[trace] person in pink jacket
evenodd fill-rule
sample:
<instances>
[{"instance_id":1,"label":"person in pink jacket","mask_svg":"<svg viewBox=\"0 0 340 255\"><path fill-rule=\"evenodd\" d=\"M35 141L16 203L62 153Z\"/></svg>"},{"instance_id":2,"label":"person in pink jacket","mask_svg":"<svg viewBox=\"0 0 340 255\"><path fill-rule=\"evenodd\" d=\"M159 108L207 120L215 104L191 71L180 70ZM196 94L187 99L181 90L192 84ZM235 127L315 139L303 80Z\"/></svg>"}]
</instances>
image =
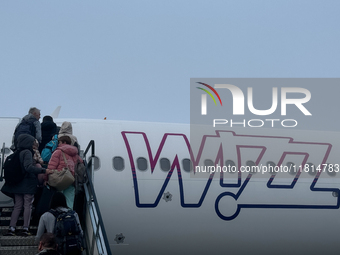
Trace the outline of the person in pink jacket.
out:
<instances>
[{"instance_id":1,"label":"person in pink jacket","mask_svg":"<svg viewBox=\"0 0 340 255\"><path fill-rule=\"evenodd\" d=\"M82 163L83 161L79 156L77 147L71 145L71 139L67 136L63 136L58 139L58 148L54 151L48 164L48 169L55 169L61 171L65 167L69 168L73 176L75 175L74 170L75 172L75 167L79 159ZM65 195L66 199L67 205L70 209L73 209L74 198L75 194L75 190L74 183L67 188L61 192ZM63 152L66 158L67 164L64 159Z\"/></svg>"}]
</instances>

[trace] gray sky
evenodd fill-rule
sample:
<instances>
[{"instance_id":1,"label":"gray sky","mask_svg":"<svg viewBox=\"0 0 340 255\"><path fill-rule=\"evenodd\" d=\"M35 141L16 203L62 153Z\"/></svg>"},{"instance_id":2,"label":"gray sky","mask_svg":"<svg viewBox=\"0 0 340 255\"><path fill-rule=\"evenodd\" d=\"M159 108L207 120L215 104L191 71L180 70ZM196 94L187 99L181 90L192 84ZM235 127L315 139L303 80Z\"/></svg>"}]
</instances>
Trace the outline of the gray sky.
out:
<instances>
[{"instance_id":1,"label":"gray sky","mask_svg":"<svg viewBox=\"0 0 340 255\"><path fill-rule=\"evenodd\" d=\"M36 106L42 110L42 116L51 114L58 105L62 105L60 118L88 118L167 122L190 123L190 78L261 77L322 77L339 77L339 65L340 53L339 46L340 2L336 0L318 1L310 0L224 1L162 1L0 1L0 42L1 52L0 63L1 103L0 116L10 116L21 117L27 113L29 107ZM339 94L339 88L334 87L334 94Z\"/></svg>"}]
</instances>

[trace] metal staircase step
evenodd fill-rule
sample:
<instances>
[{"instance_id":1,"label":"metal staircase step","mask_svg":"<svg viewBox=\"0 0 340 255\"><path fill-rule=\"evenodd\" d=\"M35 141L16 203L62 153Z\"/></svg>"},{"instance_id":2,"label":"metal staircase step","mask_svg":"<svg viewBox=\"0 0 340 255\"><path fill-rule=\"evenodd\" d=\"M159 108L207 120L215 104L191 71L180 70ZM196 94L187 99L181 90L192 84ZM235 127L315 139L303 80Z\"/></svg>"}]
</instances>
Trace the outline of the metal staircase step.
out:
<instances>
[{"instance_id":1,"label":"metal staircase step","mask_svg":"<svg viewBox=\"0 0 340 255\"><path fill-rule=\"evenodd\" d=\"M35 246L34 240L35 238L35 236L22 237L23 236L0 236L0 242L1 246Z\"/></svg>"},{"instance_id":2,"label":"metal staircase step","mask_svg":"<svg viewBox=\"0 0 340 255\"><path fill-rule=\"evenodd\" d=\"M9 215L9 217L5 217L1 216L0 219L0 226L9 226L11 218ZM17 223L18 226L23 225L23 217L19 217Z\"/></svg>"},{"instance_id":3,"label":"metal staircase step","mask_svg":"<svg viewBox=\"0 0 340 255\"><path fill-rule=\"evenodd\" d=\"M5 215L10 216L13 210L13 208L1 208L1 213L0 211L1 216Z\"/></svg>"},{"instance_id":4,"label":"metal staircase step","mask_svg":"<svg viewBox=\"0 0 340 255\"><path fill-rule=\"evenodd\" d=\"M0 255L34 255L38 253L38 246L34 242L35 235L37 231L37 226L30 226L30 231L32 234L32 236L25 237L21 236L2 236L7 233L13 208L1 208L0 215ZM18 235L22 229L23 219L21 215L17 223L16 232Z\"/></svg>"},{"instance_id":5,"label":"metal staircase step","mask_svg":"<svg viewBox=\"0 0 340 255\"><path fill-rule=\"evenodd\" d=\"M15 246L11 247L0 247L0 254L3 255L34 255L38 253L38 249L37 246Z\"/></svg>"},{"instance_id":6,"label":"metal staircase step","mask_svg":"<svg viewBox=\"0 0 340 255\"><path fill-rule=\"evenodd\" d=\"M6 226L0 226L0 236L2 236L6 234L8 230L8 225ZM33 236L34 235L35 235L37 231L37 226L30 226L30 228L29 229ZM17 226L16 229L16 231L21 231L23 227L21 226Z\"/></svg>"}]
</instances>

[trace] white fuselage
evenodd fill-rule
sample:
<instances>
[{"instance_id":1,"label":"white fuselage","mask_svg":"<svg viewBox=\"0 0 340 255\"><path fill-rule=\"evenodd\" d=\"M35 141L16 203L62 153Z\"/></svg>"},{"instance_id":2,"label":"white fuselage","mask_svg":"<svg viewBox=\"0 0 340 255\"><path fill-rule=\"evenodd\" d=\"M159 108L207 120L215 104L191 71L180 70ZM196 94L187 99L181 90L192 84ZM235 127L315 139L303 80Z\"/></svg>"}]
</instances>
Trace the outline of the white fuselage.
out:
<instances>
[{"instance_id":1,"label":"white fuselage","mask_svg":"<svg viewBox=\"0 0 340 255\"><path fill-rule=\"evenodd\" d=\"M95 141L95 155L100 162L94 173L94 185L112 253L128 255L141 254L313 254L336 254L340 248L338 238L340 231L340 217L338 196L340 173L336 172L340 147L338 133L251 129L229 130L203 135L200 140L190 141L190 126L182 124L152 123L75 119L70 121L73 126L73 134L77 137L83 151L91 139ZM195 173L199 167L203 170L209 160L214 164L227 165L226 161L234 163L237 173L231 173L226 171ZM9 147L14 128L18 120L12 122L6 119L0 119L2 130L0 142ZM298 174L299 167L307 164L316 169L330 163L335 170L307 172L304 167ZM283 169L290 167L290 171L274 173L268 171L268 162L272 162ZM262 167L260 173L246 172L246 166ZM7 197L1 194L0 206L6 206ZM124 243L117 242L117 236L124 237ZM56 122L59 126L63 120L57 118ZM292 168L298 169L292 174ZM240 172L241 165L244 171Z\"/></svg>"}]
</instances>

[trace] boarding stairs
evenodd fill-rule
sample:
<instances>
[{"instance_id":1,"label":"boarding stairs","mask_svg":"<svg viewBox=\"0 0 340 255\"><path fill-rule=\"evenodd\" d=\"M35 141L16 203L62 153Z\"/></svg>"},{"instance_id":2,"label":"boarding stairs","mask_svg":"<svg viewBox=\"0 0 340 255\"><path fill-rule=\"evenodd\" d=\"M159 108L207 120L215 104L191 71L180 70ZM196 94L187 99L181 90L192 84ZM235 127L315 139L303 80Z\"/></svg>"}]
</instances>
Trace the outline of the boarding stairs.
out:
<instances>
[{"instance_id":1,"label":"boarding stairs","mask_svg":"<svg viewBox=\"0 0 340 255\"><path fill-rule=\"evenodd\" d=\"M85 249L82 255L110 255L112 254L110 249L100 211L97 201L92 181L94 170L94 163L91 162L95 157L95 143L92 139L83 154L84 162L86 166L87 181L84 185L84 208L82 218L80 215L82 228L85 236ZM3 236L3 234L7 232L13 207L0 207L0 255L33 255L38 253L37 245L34 242L35 235L37 230L37 225L31 221L30 231L33 235L28 237L16 236ZM5 145L4 143L1 152L1 168L0 183L4 181L2 168L5 156ZM20 216L17 225L17 232L20 232L23 221L22 215ZM89 152L90 156L86 157Z\"/></svg>"},{"instance_id":2,"label":"boarding stairs","mask_svg":"<svg viewBox=\"0 0 340 255\"><path fill-rule=\"evenodd\" d=\"M0 214L0 255L32 255L38 253L37 245L35 245L34 240L34 236L37 230L37 226L30 226L30 230L33 235L28 237L16 236L3 236L3 234L7 233L8 228L10 221L10 219L13 208L6 207L1 209ZM23 226L23 219L21 215L18 221L18 226ZM18 234L23 227L17 227Z\"/></svg>"}]
</instances>

